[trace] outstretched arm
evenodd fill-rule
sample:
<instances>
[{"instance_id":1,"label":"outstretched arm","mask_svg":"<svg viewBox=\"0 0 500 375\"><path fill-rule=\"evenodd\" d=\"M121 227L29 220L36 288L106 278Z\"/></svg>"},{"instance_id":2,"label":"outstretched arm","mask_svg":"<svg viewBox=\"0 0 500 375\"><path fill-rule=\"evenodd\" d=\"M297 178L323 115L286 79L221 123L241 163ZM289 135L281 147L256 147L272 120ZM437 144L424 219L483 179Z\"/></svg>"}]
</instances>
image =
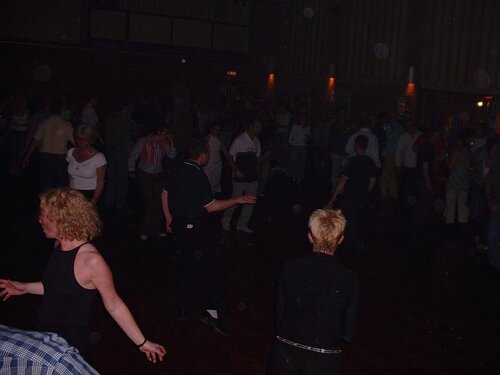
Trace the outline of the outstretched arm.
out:
<instances>
[{"instance_id":1,"label":"outstretched arm","mask_svg":"<svg viewBox=\"0 0 500 375\"><path fill-rule=\"evenodd\" d=\"M233 206L237 204L256 204L256 197L248 195L241 195L243 196L238 196L223 200L219 199L215 199L205 207L205 210L210 213L224 210Z\"/></svg>"},{"instance_id":2,"label":"outstretched arm","mask_svg":"<svg viewBox=\"0 0 500 375\"><path fill-rule=\"evenodd\" d=\"M90 253L85 260L85 265L90 271L90 279L101 295L105 308L125 333L139 348L146 356L148 360L156 363L157 357L161 362L166 352L164 347L153 342L148 341L141 331L127 306L116 292L113 281L111 272L108 266L100 254L96 253Z\"/></svg>"},{"instance_id":3,"label":"outstretched arm","mask_svg":"<svg viewBox=\"0 0 500 375\"><path fill-rule=\"evenodd\" d=\"M13 296L17 296L27 294L44 295L44 288L42 282L36 282L24 283L10 280L6 279L0 279L0 289L3 289L0 293L0 298L3 298L3 302L4 301Z\"/></svg>"}]
</instances>

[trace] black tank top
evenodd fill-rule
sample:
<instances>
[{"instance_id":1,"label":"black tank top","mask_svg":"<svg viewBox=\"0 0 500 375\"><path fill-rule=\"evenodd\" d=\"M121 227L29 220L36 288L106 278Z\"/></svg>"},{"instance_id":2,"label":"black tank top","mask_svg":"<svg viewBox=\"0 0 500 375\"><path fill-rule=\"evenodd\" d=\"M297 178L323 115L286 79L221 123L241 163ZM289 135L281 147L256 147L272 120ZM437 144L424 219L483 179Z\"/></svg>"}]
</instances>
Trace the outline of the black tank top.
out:
<instances>
[{"instance_id":1,"label":"black tank top","mask_svg":"<svg viewBox=\"0 0 500 375\"><path fill-rule=\"evenodd\" d=\"M97 292L95 289L85 289L77 282L74 272L74 266L76 255L83 244L71 250L63 251L59 248L55 249L50 257L42 277L44 292L42 303L39 309L37 317L38 323L57 326L79 326L88 327L91 307Z\"/></svg>"}]
</instances>

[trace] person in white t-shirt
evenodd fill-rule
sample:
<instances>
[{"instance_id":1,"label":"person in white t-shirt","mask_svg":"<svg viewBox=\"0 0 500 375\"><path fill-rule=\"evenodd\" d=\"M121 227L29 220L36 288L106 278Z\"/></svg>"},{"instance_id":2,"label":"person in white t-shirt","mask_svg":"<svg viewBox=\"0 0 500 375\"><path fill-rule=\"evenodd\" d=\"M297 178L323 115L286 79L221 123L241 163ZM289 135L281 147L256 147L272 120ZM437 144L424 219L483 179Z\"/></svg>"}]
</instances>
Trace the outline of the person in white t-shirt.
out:
<instances>
[{"instance_id":1,"label":"person in white t-shirt","mask_svg":"<svg viewBox=\"0 0 500 375\"><path fill-rule=\"evenodd\" d=\"M213 194L217 194L221 192L221 177L223 164L221 154L222 152L228 159L229 155L227 150L220 140L219 135L221 130L221 126L215 122L210 125L210 132L207 137L207 141L209 149L209 154L208 163L203 168L203 170L207 176L210 182Z\"/></svg>"},{"instance_id":2,"label":"person in white t-shirt","mask_svg":"<svg viewBox=\"0 0 500 375\"><path fill-rule=\"evenodd\" d=\"M307 118L305 114L301 114L297 122L292 127L289 138L290 152L289 173L292 177L293 183L298 185L301 183L304 176L307 152L307 146L311 139L311 129L307 122Z\"/></svg>"},{"instance_id":3,"label":"person in white t-shirt","mask_svg":"<svg viewBox=\"0 0 500 375\"><path fill-rule=\"evenodd\" d=\"M233 171L233 197L245 194L252 196L257 195L258 183L258 163L261 156L261 145L258 136L262 129L262 125L259 119L255 117L248 122L247 130L235 138L230 148L229 153L230 154L229 163ZM243 208L237 224L237 230L250 234L254 231L247 226L253 210L253 205L247 203ZM225 211L222 220L222 228L228 232L230 229L230 223L236 207L231 207Z\"/></svg>"},{"instance_id":4,"label":"person in white t-shirt","mask_svg":"<svg viewBox=\"0 0 500 375\"><path fill-rule=\"evenodd\" d=\"M98 126L99 120L95 107L97 103L97 99L95 95L90 94L88 96L83 109L82 111L81 118L80 120L82 124L87 124L96 127Z\"/></svg>"},{"instance_id":5,"label":"person in white t-shirt","mask_svg":"<svg viewBox=\"0 0 500 375\"><path fill-rule=\"evenodd\" d=\"M91 125L81 125L76 129L75 136L77 147L69 149L67 154L68 168L68 173L70 180L69 186L73 189L80 191L95 205L98 201L103 191L105 178L106 160L103 154L97 151L92 145L97 139L97 133L95 128Z\"/></svg>"}]
</instances>

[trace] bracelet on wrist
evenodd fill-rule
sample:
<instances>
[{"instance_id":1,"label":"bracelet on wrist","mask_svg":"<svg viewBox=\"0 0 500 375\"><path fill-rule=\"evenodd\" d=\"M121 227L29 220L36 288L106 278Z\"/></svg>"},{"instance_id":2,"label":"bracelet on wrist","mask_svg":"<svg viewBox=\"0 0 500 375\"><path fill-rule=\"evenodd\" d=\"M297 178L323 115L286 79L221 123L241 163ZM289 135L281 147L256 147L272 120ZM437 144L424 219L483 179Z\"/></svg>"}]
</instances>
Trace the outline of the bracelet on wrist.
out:
<instances>
[{"instance_id":1,"label":"bracelet on wrist","mask_svg":"<svg viewBox=\"0 0 500 375\"><path fill-rule=\"evenodd\" d=\"M141 344L137 345L137 348L140 348L145 345L145 344L148 340L145 338L143 342Z\"/></svg>"}]
</instances>

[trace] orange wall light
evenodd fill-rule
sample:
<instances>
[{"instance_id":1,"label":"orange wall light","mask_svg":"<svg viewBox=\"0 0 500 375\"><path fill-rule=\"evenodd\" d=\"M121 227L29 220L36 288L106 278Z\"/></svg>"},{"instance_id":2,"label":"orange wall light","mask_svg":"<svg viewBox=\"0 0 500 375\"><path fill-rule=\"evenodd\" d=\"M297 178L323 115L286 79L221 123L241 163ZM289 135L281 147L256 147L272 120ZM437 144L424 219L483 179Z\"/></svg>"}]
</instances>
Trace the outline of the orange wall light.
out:
<instances>
[{"instance_id":1,"label":"orange wall light","mask_svg":"<svg viewBox=\"0 0 500 375\"><path fill-rule=\"evenodd\" d=\"M328 95L330 96L334 94L335 82L335 78L332 76L328 78Z\"/></svg>"},{"instance_id":2,"label":"orange wall light","mask_svg":"<svg viewBox=\"0 0 500 375\"><path fill-rule=\"evenodd\" d=\"M275 81L275 77L274 73L269 73L267 80L267 84L268 88L270 88L274 87Z\"/></svg>"},{"instance_id":3,"label":"orange wall light","mask_svg":"<svg viewBox=\"0 0 500 375\"><path fill-rule=\"evenodd\" d=\"M415 98L416 94L415 84L413 83L408 83L406 87L405 96L413 98Z\"/></svg>"}]
</instances>

